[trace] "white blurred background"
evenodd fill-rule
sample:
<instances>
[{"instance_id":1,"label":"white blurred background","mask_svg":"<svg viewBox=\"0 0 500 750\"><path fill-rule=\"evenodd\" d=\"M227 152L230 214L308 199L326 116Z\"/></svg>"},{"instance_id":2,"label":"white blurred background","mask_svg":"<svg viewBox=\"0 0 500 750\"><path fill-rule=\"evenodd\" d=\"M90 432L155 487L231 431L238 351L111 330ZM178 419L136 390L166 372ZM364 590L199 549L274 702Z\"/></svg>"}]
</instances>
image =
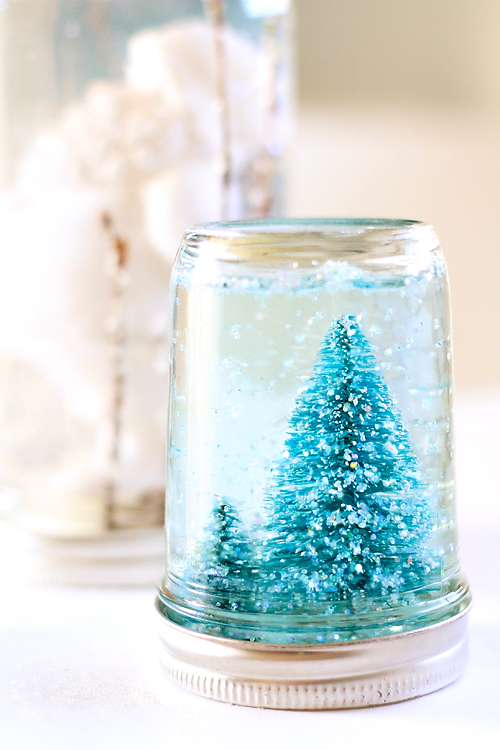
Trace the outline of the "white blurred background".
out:
<instances>
[{"instance_id":1,"label":"white blurred background","mask_svg":"<svg viewBox=\"0 0 500 750\"><path fill-rule=\"evenodd\" d=\"M474 393L500 390L500 67L500 0L296 0L297 18L299 113L291 164L290 206L292 215L372 216L419 219L433 224L441 241L451 278L456 387L462 399Z\"/></svg>"}]
</instances>

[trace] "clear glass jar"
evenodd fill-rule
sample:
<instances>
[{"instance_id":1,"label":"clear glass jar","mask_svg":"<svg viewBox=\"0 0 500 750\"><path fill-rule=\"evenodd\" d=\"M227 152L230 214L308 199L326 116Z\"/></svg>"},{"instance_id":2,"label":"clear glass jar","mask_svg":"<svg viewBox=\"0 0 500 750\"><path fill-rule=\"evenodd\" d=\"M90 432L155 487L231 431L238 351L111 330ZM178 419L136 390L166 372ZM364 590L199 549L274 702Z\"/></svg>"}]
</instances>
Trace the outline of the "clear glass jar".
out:
<instances>
[{"instance_id":1,"label":"clear glass jar","mask_svg":"<svg viewBox=\"0 0 500 750\"><path fill-rule=\"evenodd\" d=\"M412 631L463 613L471 599L459 569L453 462L451 345L447 275L433 228L411 221L311 219L224 223L196 227L185 234L172 277L172 360L167 482L167 573L157 601L160 612L170 621L198 633L275 644L319 644L388 636Z\"/></svg>"},{"instance_id":2,"label":"clear glass jar","mask_svg":"<svg viewBox=\"0 0 500 750\"><path fill-rule=\"evenodd\" d=\"M272 0L9 0L0 7L0 410L0 492L4 509L13 507L13 517L32 532L54 538L92 538L112 530L161 526L163 519L165 426L168 359L167 320L168 280L179 237L192 222L269 215L282 210L284 157L287 137L290 80L288 1Z\"/></svg>"}]
</instances>

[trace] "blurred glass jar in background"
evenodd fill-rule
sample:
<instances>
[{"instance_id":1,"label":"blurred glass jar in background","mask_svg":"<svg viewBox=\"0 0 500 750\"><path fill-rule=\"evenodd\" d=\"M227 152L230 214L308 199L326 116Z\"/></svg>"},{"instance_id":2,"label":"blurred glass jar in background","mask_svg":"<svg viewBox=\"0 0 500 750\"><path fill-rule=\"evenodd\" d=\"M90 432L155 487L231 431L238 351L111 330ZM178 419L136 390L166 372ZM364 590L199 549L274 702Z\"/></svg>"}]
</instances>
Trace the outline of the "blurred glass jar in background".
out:
<instances>
[{"instance_id":1,"label":"blurred glass jar in background","mask_svg":"<svg viewBox=\"0 0 500 750\"><path fill-rule=\"evenodd\" d=\"M0 474L2 505L22 527L43 537L94 539L113 531L161 527L164 489L164 437L166 418L168 278L178 241L187 225L219 218L263 217L283 212L283 167L289 116L289 0L9 0L0 3L0 172Z\"/></svg>"}]
</instances>

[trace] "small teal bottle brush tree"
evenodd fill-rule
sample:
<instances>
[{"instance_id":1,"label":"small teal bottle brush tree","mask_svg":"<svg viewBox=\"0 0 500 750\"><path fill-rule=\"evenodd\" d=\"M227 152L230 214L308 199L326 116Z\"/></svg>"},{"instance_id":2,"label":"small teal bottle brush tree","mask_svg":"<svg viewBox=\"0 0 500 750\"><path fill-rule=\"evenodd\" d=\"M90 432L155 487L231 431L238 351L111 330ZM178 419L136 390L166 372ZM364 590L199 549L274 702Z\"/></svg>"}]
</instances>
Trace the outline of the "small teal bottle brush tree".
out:
<instances>
[{"instance_id":1,"label":"small teal bottle brush tree","mask_svg":"<svg viewBox=\"0 0 500 750\"><path fill-rule=\"evenodd\" d=\"M280 708L326 708L394 702L436 690L457 678L465 667L465 627L471 594L459 568L454 499L451 409L451 359L446 272L433 229L417 222L373 220L270 220L207 225L186 233L173 277L172 352L167 507L167 572L158 596L164 664L175 679L196 692L229 702Z\"/></svg>"}]
</instances>

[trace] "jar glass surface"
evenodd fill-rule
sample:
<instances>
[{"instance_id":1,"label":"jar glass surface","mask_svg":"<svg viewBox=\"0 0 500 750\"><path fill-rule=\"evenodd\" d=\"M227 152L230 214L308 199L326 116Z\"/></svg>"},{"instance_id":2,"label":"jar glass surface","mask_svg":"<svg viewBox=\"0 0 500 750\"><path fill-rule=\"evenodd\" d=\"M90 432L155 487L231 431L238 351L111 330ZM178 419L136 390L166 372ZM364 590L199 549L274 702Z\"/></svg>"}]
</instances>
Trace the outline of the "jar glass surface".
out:
<instances>
[{"instance_id":1,"label":"jar glass surface","mask_svg":"<svg viewBox=\"0 0 500 750\"><path fill-rule=\"evenodd\" d=\"M0 410L0 494L12 518L35 533L52 537L94 537L110 530L162 526L168 361L168 283L177 244L186 227L201 221L267 216L283 210L283 168L288 124L290 84L288 2L238 0L11 0L0 7Z\"/></svg>"},{"instance_id":2,"label":"jar glass surface","mask_svg":"<svg viewBox=\"0 0 500 750\"><path fill-rule=\"evenodd\" d=\"M460 613L468 602L467 586L460 577L455 519L452 424L451 340L446 270L434 231L427 225L411 221L313 219L219 224L200 226L185 234L172 277L172 357L167 484L167 573L158 606L172 621L197 631L226 637L281 643L305 643L375 637L415 629Z\"/></svg>"}]
</instances>

